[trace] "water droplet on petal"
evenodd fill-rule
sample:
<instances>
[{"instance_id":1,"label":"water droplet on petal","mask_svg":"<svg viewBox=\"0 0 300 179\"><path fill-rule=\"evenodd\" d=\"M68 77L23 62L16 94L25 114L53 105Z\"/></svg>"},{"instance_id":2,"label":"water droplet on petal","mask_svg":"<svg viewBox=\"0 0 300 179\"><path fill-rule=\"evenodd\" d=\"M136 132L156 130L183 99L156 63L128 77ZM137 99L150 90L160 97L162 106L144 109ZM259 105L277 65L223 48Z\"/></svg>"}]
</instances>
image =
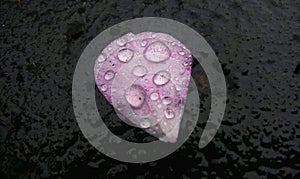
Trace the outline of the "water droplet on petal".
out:
<instances>
[{"instance_id":1,"label":"water droplet on petal","mask_svg":"<svg viewBox=\"0 0 300 179\"><path fill-rule=\"evenodd\" d=\"M177 87L176 85L176 91L180 91L181 89L182 88L178 85Z\"/></svg>"},{"instance_id":2,"label":"water droplet on petal","mask_svg":"<svg viewBox=\"0 0 300 179\"><path fill-rule=\"evenodd\" d=\"M173 111L174 110L172 110L168 108L164 111L164 114L167 119L171 119L175 117L175 115Z\"/></svg>"},{"instance_id":3,"label":"water droplet on petal","mask_svg":"<svg viewBox=\"0 0 300 179\"><path fill-rule=\"evenodd\" d=\"M144 55L145 59L151 62L157 63L160 62L164 61L168 59L169 59L171 53L169 49L163 42L157 41L149 45L144 51Z\"/></svg>"},{"instance_id":4,"label":"water droplet on petal","mask_svg":"<svg viewBox=\"0 0 300 179\"><path fill-rule=\"evenodd\" d=\"M155 33L151 35L152 38L156 38L157 35Z\"/></svg>"},{"instance_id":5,"label":"water droplet on petal","mask_svg":"<svg viewBox=\"0 0 300 179\"><path fill-rule=\"evenodd\" d=\"M153 77L153 83L157 85L163 85L169 82L171 76L170 73L169 73L165 71L160 71L156 73Z\"/></svg>"},{"instance_id":6,"label":"water droplet on petal","mask_svg":"<svg viewBox=\"0 0 300 179\"><path fill-rule=\"evenodd\" d=\"M141 43L141 46L145 47L147 45L147 41L145 40L144 39Z\"/></svg>"},{"instance_id":7,"label":"water droplet on petal","mask_svg":"<svg viewBox=\"0 0 300 179\"><path fill-rule=\"evenodd\" d=\"M123 49L119 51L118 54L118 58L120 61L125 63L129 61L133 58L133 51L129 49Z\"/></svg>"},{"instance_id":8,"label":"water droplet on petal","mask_svg":"<svg viewBox=\"0 0 300 179\"><path fill-rule=\"evenodd\" d=\"M183 66L186 66L184 67L189 66L189 62L188 61L184 61L183 64Z\"/></svg>"},{"instance_id":9,"label":"water droplet on petal","mask_svg":"<svg viewBox=\"0 0 300 179\"><path fill-rule=\"evenodd\" d=\"M103 84L100 86L100 90L104 92L107 91L107 86L104 84Z\"/></svg>"},{"instance_id":10,"label":"water droplet on petal","mask_svg":"<svg viewBox=\"0 0 300 179\"><path fill-rule=\"evenodd\" d=\"M184 51L180 51L179 54L180 55L182 56L186 54L185 53Z\"/></svg>"},{"instance_id":11,"label":"water droplet on petal","mask_svg":"<svg viewBox=\"0 0 300 179\"><path fill-rule=\"evenodd\" d=\"M184 87L188 87L189 85L189 81L185 80L182 84Z\"/></svg>"},{"instance_id":12,"label":"water droplet on petal","mask_svg":"<svg viewBox=\"0 0 300 179\"><path fill-rule=\"evenodd\" d=\"M111 70L110 70L106 72L104 76L104 79L108 81L109 80L113 79L115 75L115 73Z\"/></svg>"},{"instance_id":13,"label":"water droplet on petal","mask_svg":"<svg viewBox=\"0 0 300 179\"><path fill-rule=\"evenodd\" d=\"M101 63L105 61L107 59L107 55L103 53L102 54L101 53L97 59L97 61Z\"/></svg>"},{"instance_id":14,"label":"water droplet on petal","mask_svg":"<svg viewBox=\"0 0 300 179\"><path fill-rule=\"evenodd\" d=\"M133 85L128 89L127 89L125 93L125 97L127 101L132 107L136 108L141 107L144 102L145 98L145 94L144 90L141 86L137 85Z\"/></svg>"},{"instance_id":15,"label":"water droplet on petal","mask_svg":"<svg viewBox=\"0 0 300 179\"><path fill-rule=\"evenodd\" d=\"M117 39L116 43L118 44L116 45L123 46L127 43L125 39L123 38L118 38L120 39Z\"/></svg>"},{"instance_id":16,"label":"water droplet on petal","mask_svg":"<svg viewBox=\"0 0 300 179\"><path fill-rule=\"evenodd\" d=\"M147 71L146 67L145 67L141 65L138 65L134 67L133 70L133 74L138 77L143 77L147 72Z\"/></svg>"},{"instance_id":17,"label":"water droplet on petal","mask_svg":"<svg viewBox=\"0 0 300 179\"><path fill-rule=\"evenodd\" d=\"M172 103L172 98L167 96L163 98L162 101L163 104L168 105Z\"/></svg>"},{"instance_id":18,"label":"water droplet on petal","mask_svg":"<svg viewBox=\"0 0 300 179\"><path fill-rule=\"evenodd\" d=\"M174 41L170 43L172 44L170 45L175 46L176 43Z\"/></svg>"},{"instance_id":19,"label":"water droplet on petal","mask_svg":"<svg viewBox=\"0 0 300 179\"><path fill-rule=\"evenodd\" d=\"M150 94L150 99L154 101L158 99L159 97L158 93L154 92Z\"/></svg>"},{"instance_id":20,"label":"water droplet on petal","mask_svg":"<svg viewBox=\"0 0 300 179\"><path fill-rule=\"evenodd\" d=\"M142 121L140 123L140 127L143 128L149 128L151 126L151 122L147 119L142 119Z\"/></svg>"}]
</instances>

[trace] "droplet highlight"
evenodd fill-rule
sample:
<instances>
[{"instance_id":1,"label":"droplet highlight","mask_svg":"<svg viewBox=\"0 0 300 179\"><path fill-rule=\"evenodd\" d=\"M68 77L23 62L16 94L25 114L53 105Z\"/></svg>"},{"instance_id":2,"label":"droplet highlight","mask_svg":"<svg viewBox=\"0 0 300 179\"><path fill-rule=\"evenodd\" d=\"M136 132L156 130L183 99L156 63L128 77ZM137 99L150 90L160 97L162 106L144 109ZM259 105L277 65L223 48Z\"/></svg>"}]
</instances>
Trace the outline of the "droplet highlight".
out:
<instances>
[{"instance_id":1,"label":"droplet highlight","mask_svg":"<svg viewBox=\"0 0 300 179\"><path fill-rule=\"evenodd\" d=\"M172 98L167 96L163 98L162 101L163 104L168 105L172 103Z\"/></svg>"},{"instance_id":2,"label":"droplet highlight","mask_svg":"<svg viewBox=\"0 0 300 179\"><path fill-rule=\"evenodd\" d=\"M100 90L104 92L107 91L107 86L105 84L101 84L103 85L100 85Z\"/></svg>"},{"instance_id":3,"label":"droplet highlight","mask_svg":"<svg viewBox=\"0 0 300 179\"><path fill-rule=\"evenodd\" d=\"M149 45L144 51L144 55L145 59L151 62L158 63L158 62L162 62L170 58L171 53L169 49L163 42L157 41Z\"/></svg>"},{"instance_id":4,"label":"droplet highlight","mask_svg":"<svg viewBox=\"0 0 300 179\"><path fill-rule=\"evenodd\" d=\"M115 74L112 70L110 70L106 72L104 76L104 79L108 81L114 78Z\"/></svg>"},{"instance_id":5,"label":"droplet highlight","mask_svg":"<svg viewBox=\"0 0 300 179\"><path fill-rule=\"evenodd\" d=\"M167 108L164 112L164 114L167 120L168 119L172 119L176 116L175 115L172 109Z\"/></svg>"},{"instance_id":6,"label":"droplet highlight","mask_svg":"<svg viewBox=\"0 0 300 179\"><path fill-rule=\"evenodd\" d=\"M128 49L123 49L119 51L118 54L118 58L120 61L125 63L130 61L133 57L134 54L132 50Z\"/></svg>"},{"instance_id":7,"label":"droplet highlight","mask_svg":"<svg viewBox=\"0 0 300 179\"><path fill-rule=\"evenodd\" d=\"M142 119L142 121L140 123L140 127L143 128L149 128L151 126L151 122L147 119Z\"/></svg>"},{"instance_id":8,"label":"droplet highlight","mask_svg":"<svg viewBox=\"0 0 300 179\"><path fill-rule=\"evenodd\" d=\"M125 97L127 101L132 107L137 108L141 107L144 102L145 98L145 93L143 87L142 87L138 85L133 85L128 89L127 89L125 93Z\"/></svg>"},{"instance_id":9,"label":"droplet highlight","mask_svg":"<svg viewBox=\"0 0 300 179\"><path fill-rule=\"evenodd\" d=\"M176 87L176 91L181 91L181 88L178 84Z\"/></svg>"},{"instance_id":10,"label":"droplet highlight","mask_svg":"<svg viewBox=\"0 0 300 179\"><path fill-rule=\"evenodd\" d=\"M97 59L98 62L101 63L105 61L106 61L107 57L107 55L103 53L102 54L101 53Z\"/></svg>"},{"instance_id":11,"label":"droplet highlight","mask_svg":"<svg viewBox=\"0 0 300 179\"><path fill-rule=\"evenodd\" d=\"M185 56L185 52L183 51L179 51L179 53L178 51L179 55L183 56L184 54Z\"/></svg>"},{"instance_id":12,"label":"droplet highlight","mask_svg":"<svg viewBox=\"0 0 300 179\"><path fill-rule=\"evenodd\" d=\"M125 39L123 38L118 38L120 39L117 39L116 43L118 44L116 45L123 46L127 43Z\"/></svg>"},{"instance_id":13,"label":"droplet highlight","mask_svg":"<svg viewBox=\"0 0 300 179\"><path fill-rule=\"evenodd\" d=\"M134 67L132 72L135 76L140 77L142 77L146 75L147 71L146 67L145 67L141 65L138 65Z\"/></svg>"},{"instance_id":14,"label":"droplet highlight","mask_svg":"<svg viewBox=\"0 0 300 179\"><path fill-rule=\"evenodd\" d=\"M150 99L154 101L158 99L159 97L158 93L154 92L150 94Z\"/></svg>"},{"instance_id":15,"label":"droplet highlight","mask_svg":"<svg viewBox=\"0 0 300 179\"><path fill-rule=\"evenodd\" d=\"M142 40L141 45L143 47L145 47L147 44L148 43L147 40Z\"/></svg>"},{"instance_id":16,"label":"droplet highlight","mask_svg":"<svg viewBox=\"0 0 300 179\"><path fill-rule=\"evenodd\" d=\"M153 83L160 86L160 85L164 85L168 83L170 81L170 77L171 77L170 73L166 71L160 71L156 73L153 77Z\"/></svg>"}]
</instances>

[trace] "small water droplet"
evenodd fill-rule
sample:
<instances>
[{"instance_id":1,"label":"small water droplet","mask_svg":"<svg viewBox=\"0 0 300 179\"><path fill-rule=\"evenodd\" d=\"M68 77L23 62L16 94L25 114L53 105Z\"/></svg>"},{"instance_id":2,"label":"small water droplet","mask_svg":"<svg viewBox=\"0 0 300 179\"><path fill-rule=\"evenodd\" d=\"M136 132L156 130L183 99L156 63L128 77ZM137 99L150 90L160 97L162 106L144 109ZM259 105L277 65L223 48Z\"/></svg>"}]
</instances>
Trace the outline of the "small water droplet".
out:
<instances>
[{"instance_id":1,"label":"small water droplet","mask_svg":"<svg viewBox=\"0 0 300 179\"><path fill-rule=\"evenodd\" d=\"M111 70L110 70L106 72L104 76L104 79L108 81L109 80L113 79L115 75L115 73Z\"/></svg>"},{"instance_id":2,"label":"small water droplet","mask_svg":"<svg viewBox=\"0 0 300 179\"><path fill-rule=\"evenodd\" d=\"M177 44L173 41L172 43L171 41L171 45L174 46Z\"/></svg>"},{"instance_id":3,"label":"small water droplet","mask_svg":"<svg viewBox=\"0 0 300 179\"><path fill-rule=\"evenodd\" d=\"M110 47L108 47L108 51L111 51L113 49Z\"/></svg>"},{"instance_id":4,"label":"small water droplet","mask_svg":"<svg viewBox=\"0 0 300 179\"><path fill-rule=\"evenodd\" d=\"M120 39L117 39L116 43L118 44L116 45L123 46L127 43L125 39L123 38L118 38Z\"/></svg>"},{"instance_id":5,"label":"small water droplet","mask_svg":"<svg viewBox=\"0 0 300 179\"><path fill-rule=\"evenodd\" d=\"M137 108L141 106L144 102L145 98L145 94L144 90L141 86L137 85L133 85L128 89L127 89L125 93L125 97L127 101L132 107Z\"/></svg>"},{"instance_id":6,"label":"small water droplet","mask_svg":"<svg viewBox=\"0 0 300 179\"><path fill-rule=\"evenodd\" d=\"M141 45L141 46L145 47L147 44L147 40L142 40Z\"/></svg>"},{"instance_id":7,"label":"small water droplet","mask_svg":"<svg viewBox=\"0 0 300 179\"><path fill-rule=\"evenodd\" d=\"M147 119L142 119L142 121L140 123L140 127L143 128L149 128L151 126L151 122Z\"/></svg>"},{"instance_id":8,"label":"small water droplet","mask_svg":"<svg viewBox=\"0 0 300 179\"><path fill-rule=\"evenodd\" d=\"M172 103L172 98L167 96L163 98L162 101L163 104L168 105Z\"/></svg>"},{"instance_id":9,"label":"small water droplet","mask_svg":"<svg viewBox=\"0 0 300 179\"><path fill-rule=\"evenodd\" d=\"M154 101L158 99L159 97L158 93L154 92L150 94L150 99Z\"/></svg>"},{"instance_id":10,"label":"small water droplet","mask_svg":"<svg viewBox=\"0 0 300 179\"><path fill-rule=\"evenodd\" d=\"M103 83L100 87L100 90L103 92L107 91L107 86L104 84Z\"/></svg>"},{"instance_id":11,"label":"small water droplet","mask_svg":"<svg viewBox=\"0 0 300 179\"><path fill-rule=\"evenodd\" d=\"M138 77L144 77L142 76L146 75L147 71L146 67L145 67L141 65L138 65L134 67L132 72L133 72L134 75Z\"/></svg>"},{"instance_id":12,"label":"small water droplet","mask_svg":"<svg viewBox=\"0 0 300 179\"><path fill-rule=\"evenodd\" d=\"M148 131L152 134L156 134L156 132L153 128L149 128Z\"/></svg>"},{"instance_id":13,"label":"small water droplet","mask_svg":"<svg viewBox=\"0 0 300 179\"><path fill-rule=\"evenodd\" d=\"M181 88L178 84L176 87L176 91L181 91Z\"/></svg>"},{"instance_id":14,"label":"small water droplet","mask_svg":"<svg viewBox=\"0 0 300 179\"><path fill-rule=\"evenodd\" d=\"M132 50L128 49L121 49L118 53L118 58L120 61L125 63L130 61L133 57L134 54Z\"/></svg>"},{"instance_id":15,"label":"small water droplet","mask_svg":"<svg viewBox=\"0 0 300 179\"><path fill-rule=\"evenodd\" d=\"M153 83L157 85L163 85L168 83L170 79L171 76L170 73L169 73L166 71L160 71L156 73L153 77Z\"/></svg>"},{"instance_id":16,"label":"small water droplet","mask_svg":"<svg viewBox=\"0 0 300 179\"><path fill-rule=\"evenodd\" d=\"M180 51L179 54L180 55L182 56L186 54L185 53L184 51Z\"/></svg>"},{"instance_id":17,"label":"small water droplet","mask_svg":"<svg viewBox=\"0 0 300 179\"><path fill-rule=\"evenodd\" d=\"M186 80L181 84L185 87L188 87L189 86L189 82Z\"/></svg>"},{"instance_id":18,"label":"small water droplet","mask_svg":"<svg viewBox=\"0 0 300 179\"><path fill-rule=\"evenodd\" d=\"M164 114L167 119L171 119L175 117L175 115L172 109L167 108L164 112Z\"/></svg>"},{"instance_id":19,"label":"small water droplet","mask_svg":"<svg viewBox=\"0 0 300 179\"><path fill-rule=\"evenodd\" d=\"M183 66L186 66L184 67L189 66L189 62L188 61L184 61L183 64Z\"/></svg>"},{"instance_id":20,"label":"small water droplet","mask_svg":"<svg viewBox=\"0 0 300 179\"><path fill-rule=\"evenodd\" d=\"M107 55L103 53L102 54L101 53L97 59L97 61L101 63L105 61L107 59Z\"/></svg>"},{"instance_id":21,"label":"small water droplet","mask_svg":"<svg viewBox=\"0 0 300 179\"><path fill-rule=\"evenodd\" d=\"M152 38L156 38L157 35L155 33L151 35Z\"/></svg>"},{"instance_id":22,"label":"small water droplet","mask_svg":"<svg viewBox=\"0 0 300 179\"><path fill-rule=\"evenodd\" d=\"M155 42L154 42L147 47L146 47L144 51L144 55L145 59L151 62L157 63L162 62L170 58L171 53L169 49L163 42L157 41Z\"/></svg>"},{"instance_id":23,"label":"small water droplet","mask_svg":"<svg viewBox=\"0 0 300 179\"><path fill-rule=\"evenodd\" d=\"M148 79L145 79L145 83L148 83L149 82Z\"/></svg>"}]
</instances>

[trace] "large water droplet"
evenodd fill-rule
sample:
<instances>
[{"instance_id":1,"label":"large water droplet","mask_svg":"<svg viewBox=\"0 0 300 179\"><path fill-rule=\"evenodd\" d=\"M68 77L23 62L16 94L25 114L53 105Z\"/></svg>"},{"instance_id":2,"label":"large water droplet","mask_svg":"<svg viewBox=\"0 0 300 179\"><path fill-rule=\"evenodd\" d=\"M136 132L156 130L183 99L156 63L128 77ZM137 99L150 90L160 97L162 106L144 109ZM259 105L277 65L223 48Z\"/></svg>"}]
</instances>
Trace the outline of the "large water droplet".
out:
<instances>
[{"instance_id":1,"label":"large water droplet","mask_svg":"<svg viewBox=\"0 0 300 179\"><path fill-rule=\"evenodd\" d=\"M129 49L123 49L119 51L118 54L118 58L120 61L125 63L129 61L133 58L133 51Z\"/></svg>"},{"instance_id":2,"label":"large water droplet","mask_svg":"<svg viewBox=\"0 0 300 179\"><path fill-rule=\"evenodd\" d=\"M157 41L151 44L145 49L144 54L145 59L146 59L151 62L155 62L156 63L164 61L168 59L169 59L171 53L169 49L163 42Z\"/></svg>"},{"instance_id":3,"label":"large water droplet","mask_svg":"<svg viewBox=\"0 0 300 179\"><path fill-rule=\"evenodd\" d=\"M163 98L162 101L163 104L168 105L172 103L172 98L167 96Z\"/></svg>"},{"instance_id":4,"label":"large water droplet","mask_svg":"<svg viewBox=\"0 0 300 179\"><path fill-rule=\"evenodd\" d=\"M150 99L154 101L158 99L159 97L158 93L154 92L150 94Z\"/></svg>"},{"instance_id":5,"label":"large water droplet","mask_svg":"<svg viewBox=\"0 0 300 179\"><path fill-rule=\"evenodd\" d=\"M103 84L100 86L100 90L104 92L107 91L107 86L104 84Z\"/></svg>"},{"instance_id":6,"label":"large water droplet","mask_svg":"<svg viewBox=\"0 0 300 179\"><path fill-rule=\"evenodd\" d=\"M144 102L145 98L145 93L143 87L142 87L138 85L133 85L128 89L127 89L125 93L125 97L127 101L132 107L136 108L141 107Z\"/></svg>"},{"instance_id":7,"label":"large water droplet","mask_svg":"<svg viewBox=\"0 0 300 179\"><path fill-rule=\"evenodd\" d=\"M169 82L171 76L170 73L169 73L166 71L160 71L156 73L153 77L153 83L157 85L163 85Z\"/></svg>"},{"instance_id":8,"label":"large water droplet","mask_svg":"<svg viewBox=\"0 0 300 179\"><path fill-rule=\"evenodd\" d=\"M108 81L109 80L113 79L115 75L115 73L111 70L110 70L106 72L104 76L104 79Z\"/></svg>"},{"instance_id":9,"label":"large water droplet","mask_svg":"<svg viewBox=\"0 0 300 179\"><path fill-rule=\"evenodd\" d=\"M167 108L164 112L164 114L167 119L171 119L175 117L175 115L172 109Z\"/></svg>"},{"instance_id":10,"label":"large water droplet","mask_svg":"<svg viewBox=\"0 0 300 179\"><path fill-rule=\"evenodd\" d=\"M123 38L118 38L120 39L117 39L116 43L118 44L116 45L123 46L127 43L125 39Z\"/></svg>"},{"instance_id":11,"label":"large water droplet","mask_svg":"<svg viewBox=\"0 0 300 179\"><path fill-rule=\"evenodd\" d=\"M147 71L146 67L145 67L141 65L138 65L134 67L133 70L133 74L138 77L143 77L147 72Z\"/></svg>"},{"instance_id":12,"label":"large water droplet","mask_svg":"<svg viewBox=\"0 0 300 179\"><path fill-rule=\"evenodd\" d=\"M150 123L149 119L142 119L140 123L140 127L143 128L149 128L151 125L151 121Z\"/></svg>"},{"instance_id":13,"label":"large water droplet","mask_svg":"<svg viewBox=\"0 0 300 179\"><path fill-rule=\"evenodd\" d=\"M107 59L107 55L103 53L102 54L101 53L97 59L97 61L101 63L105 61Z\"/></svg>"}]
</instances>

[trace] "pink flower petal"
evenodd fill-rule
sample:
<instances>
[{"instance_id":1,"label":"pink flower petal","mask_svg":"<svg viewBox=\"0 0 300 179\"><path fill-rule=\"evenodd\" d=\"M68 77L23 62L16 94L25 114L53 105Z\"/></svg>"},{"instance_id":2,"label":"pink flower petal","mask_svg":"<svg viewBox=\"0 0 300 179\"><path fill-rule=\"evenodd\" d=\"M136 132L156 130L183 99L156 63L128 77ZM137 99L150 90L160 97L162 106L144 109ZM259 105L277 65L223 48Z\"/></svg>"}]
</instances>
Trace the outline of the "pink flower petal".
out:
<instances>
[{"instance_id":1,"label":"pink flower petal","mask_svg":"<svg viewBox=\"0 0 300 179\"><path fill-rule=\"evenodd\" d=\"M138 34L128 33L110 43L102 52L96 60L94 71L97 87L107 100L111 104L125 117L132 123L153 135L166 142L176 142L178 136L181 119L183 114L184 104L187 96L188 86L190 80L192 59L191 52L181 43L170 35L162 33L145 32Z\"/></svg>"}]
</instances>

